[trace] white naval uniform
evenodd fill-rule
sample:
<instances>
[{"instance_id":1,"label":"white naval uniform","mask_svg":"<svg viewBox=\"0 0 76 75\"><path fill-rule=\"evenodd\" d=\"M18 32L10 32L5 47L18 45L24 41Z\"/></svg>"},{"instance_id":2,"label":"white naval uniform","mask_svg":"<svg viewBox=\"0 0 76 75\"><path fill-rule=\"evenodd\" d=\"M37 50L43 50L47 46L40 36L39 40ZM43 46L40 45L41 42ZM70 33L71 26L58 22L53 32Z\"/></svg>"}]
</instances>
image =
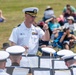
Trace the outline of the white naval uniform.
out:
<instances>
[{"instance_id":1,"label":"white naval uniform","mask_svg":"<svg viewBox=\"0 0 76 75\"><path fill-rule=\"evenodd\" d=\"M73 75L76 75L76 64L73 64L69 67L72 67L73 73Z\"/></svg>"},{"instance_id":2,"label":"white naval uniform","mask_svg":"<svg viewBox=\"0 0 76 75\"><path fill-rule=\"evenodd\" d=\"M0 75L10 75L7 73L2 69L0 69Z\"/></svg>"},{"instance_id":3,"label":"white naval uniform","mask_svg":"<svg viewBox=\"0 0 76 75\"><path fill-rule=\"evenodd\" d=\"M44 31L38 27L36 27L32 25L31 24L31 28L27 28L24 23L23 21L22 24L18 27L14 28L10 37L9 40L17 44L17 45L24 46L28 46L29 47L28 54L36 54L38 49L39 42L39 38L42 38L43 34L44 36Z\"/></svg>"}]
</instances>

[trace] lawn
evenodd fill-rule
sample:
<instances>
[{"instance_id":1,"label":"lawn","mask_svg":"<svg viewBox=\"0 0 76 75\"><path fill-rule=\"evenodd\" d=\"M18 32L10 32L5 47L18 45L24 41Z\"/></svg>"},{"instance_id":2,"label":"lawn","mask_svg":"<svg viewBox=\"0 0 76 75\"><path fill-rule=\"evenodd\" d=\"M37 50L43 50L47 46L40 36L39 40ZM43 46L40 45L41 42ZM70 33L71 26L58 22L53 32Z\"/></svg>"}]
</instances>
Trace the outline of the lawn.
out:
<instances>
[{"instance_id":1,"label":"lawn","mask_svg":"<svg viewBox=\"0 0 76 75\"><path fill-rule=\"evenodd\" d=\"M42 19L44 11L47 5L49 5L54 9L55 13L55 14L58 18L59 14L62 14L63 7L67 4L70 4L74 6L75 8L76 6L76 0L0 0L0 8L3 12L4 17L6 17L6 22L2 23L0 23L0 49L2 46L3 42L9 42L8 39L11 33L12 29L22 22L24 19L24 13L22 11L23 8L28 7L35 6L33 7L38 7L39 8L38 17L36 18L36 22L37 22Z\"/></svg>"}]
</instances>

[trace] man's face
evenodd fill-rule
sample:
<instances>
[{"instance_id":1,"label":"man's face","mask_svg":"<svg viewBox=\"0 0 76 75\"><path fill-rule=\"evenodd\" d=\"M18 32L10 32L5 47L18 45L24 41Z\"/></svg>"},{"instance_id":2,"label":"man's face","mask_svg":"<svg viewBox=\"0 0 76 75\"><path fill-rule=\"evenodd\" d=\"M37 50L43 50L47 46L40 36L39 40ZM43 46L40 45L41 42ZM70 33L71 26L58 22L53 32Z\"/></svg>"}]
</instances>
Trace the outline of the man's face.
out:
<instances>
[{"instance_id":1,"label":"man's face","mask_svg":"<svg viewBox=\"0 0 76 75\"><path fill-rule=\"evenodd\" d=\"M26 19L31 23L33 23L36 17L29 14L26 14Z\"/></svg>"},{"instance_id":2,"label":"man's face","mask_svg":"<svg viewBox=\"0 0 76 75\"><path fill-rule=\"evenodd\" d=\"M68 19L68 23L71 24L74 22L70 19Z\"/></svg>"},{"instance_id":3,"label":"man's face","mask_svg":"<svg viewBox=\"0 0 76 75\"><path fill-rule=\"evenodd\" d=\"M68 68L70 65L68 61L65 61L65 64Z\"/></svg>"}]
</instances>

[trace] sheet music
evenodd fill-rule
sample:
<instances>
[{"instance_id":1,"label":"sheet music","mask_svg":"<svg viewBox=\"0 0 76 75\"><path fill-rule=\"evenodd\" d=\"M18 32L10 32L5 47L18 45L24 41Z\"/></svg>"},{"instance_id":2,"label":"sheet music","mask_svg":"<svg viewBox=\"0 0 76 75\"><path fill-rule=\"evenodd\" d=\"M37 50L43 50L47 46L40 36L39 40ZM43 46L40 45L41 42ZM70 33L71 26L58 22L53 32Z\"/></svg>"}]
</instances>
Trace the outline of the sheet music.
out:
<instances>
[{"instance_id":1,"label":"sheet music","mask_svg":"<svg viewBox=\"0 0 76 75\"><path fill-rule=\"evenodd\" d=\"M33 56L35 57L22 57L22 59L20 63L20 66L23 67L38 67L38 62L39 60L37 56Z\"/></svg>"},{"instance_id":2,"label":"sheet music","mask_svg":"<svg viewBox=\"0 0 76 75\"><path fill-rule=\"evenodd\" d=\"M22 68L16 67L15 67L13 71L13 74L11 75L27 75L29 71L29 69Z\"/></svg>"},{"instance_id":3,"label":"sheet music","mask_svg":"<svg viewBox=\"0 0 76 75\"><path fill-rule=\"evenodd\" d=\"M55 75L71 75L71 74L70 70L62 70L64 71L61 70L59 71L55 71Z\"/></svg>"},{"instance_id":4,"label":"sheet music","mask_svg":"<svg viewBox=\"0 0 76 75\"><path fill-rule=\"evenodd\" d=\"M50 71L34 71L34 75L50 75Z\"/></svg>"},{"instance_id":5,"label":"sheet music","mask_svg":"<svg viewBox=\"0 0 76 75\"><path fill-rule=\"evenodd\" d=\"M76 75L76 67L73 67L72 70L73 70L73 74Z\"/></svg>"},{"instance_id":6,"label":"sheet music","mask_svg":"<svg viewBox=\"0 0 76 75\"><path fill-rule=\"evenodd\" d=\"M68 69L68 67L66 66L64 61L54 61L54 69Z\"/></svg>"},{"instance_id":7,"label":"sheet music","mask_svg":"<svg viewBox=\"0 0 76 75\"><path fill-rule=\"evenodd\" d=\"M49 59L44 58L46 59L42 58L40 60L40 68L52 68L52 59L48 58Z\"/></svg>"}]
</instances>

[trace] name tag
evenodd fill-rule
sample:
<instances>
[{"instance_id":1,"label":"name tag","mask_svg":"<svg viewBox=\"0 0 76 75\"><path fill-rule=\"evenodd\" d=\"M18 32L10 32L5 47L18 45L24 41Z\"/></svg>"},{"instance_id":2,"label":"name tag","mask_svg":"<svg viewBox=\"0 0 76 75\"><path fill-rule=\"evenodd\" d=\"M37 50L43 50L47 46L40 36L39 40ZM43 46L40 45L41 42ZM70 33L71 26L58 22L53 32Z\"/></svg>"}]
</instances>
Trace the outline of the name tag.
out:
<instances>
[{"instance_id":1,"label":"name tag","mask_svg":"<svg viewBox=\"0 0 76 75\"><path fill-rule=\"evenodd\" d=\"M38 33L34 32L32 32L32 35L38 35Z\"/></svg>"}]
</instances>

